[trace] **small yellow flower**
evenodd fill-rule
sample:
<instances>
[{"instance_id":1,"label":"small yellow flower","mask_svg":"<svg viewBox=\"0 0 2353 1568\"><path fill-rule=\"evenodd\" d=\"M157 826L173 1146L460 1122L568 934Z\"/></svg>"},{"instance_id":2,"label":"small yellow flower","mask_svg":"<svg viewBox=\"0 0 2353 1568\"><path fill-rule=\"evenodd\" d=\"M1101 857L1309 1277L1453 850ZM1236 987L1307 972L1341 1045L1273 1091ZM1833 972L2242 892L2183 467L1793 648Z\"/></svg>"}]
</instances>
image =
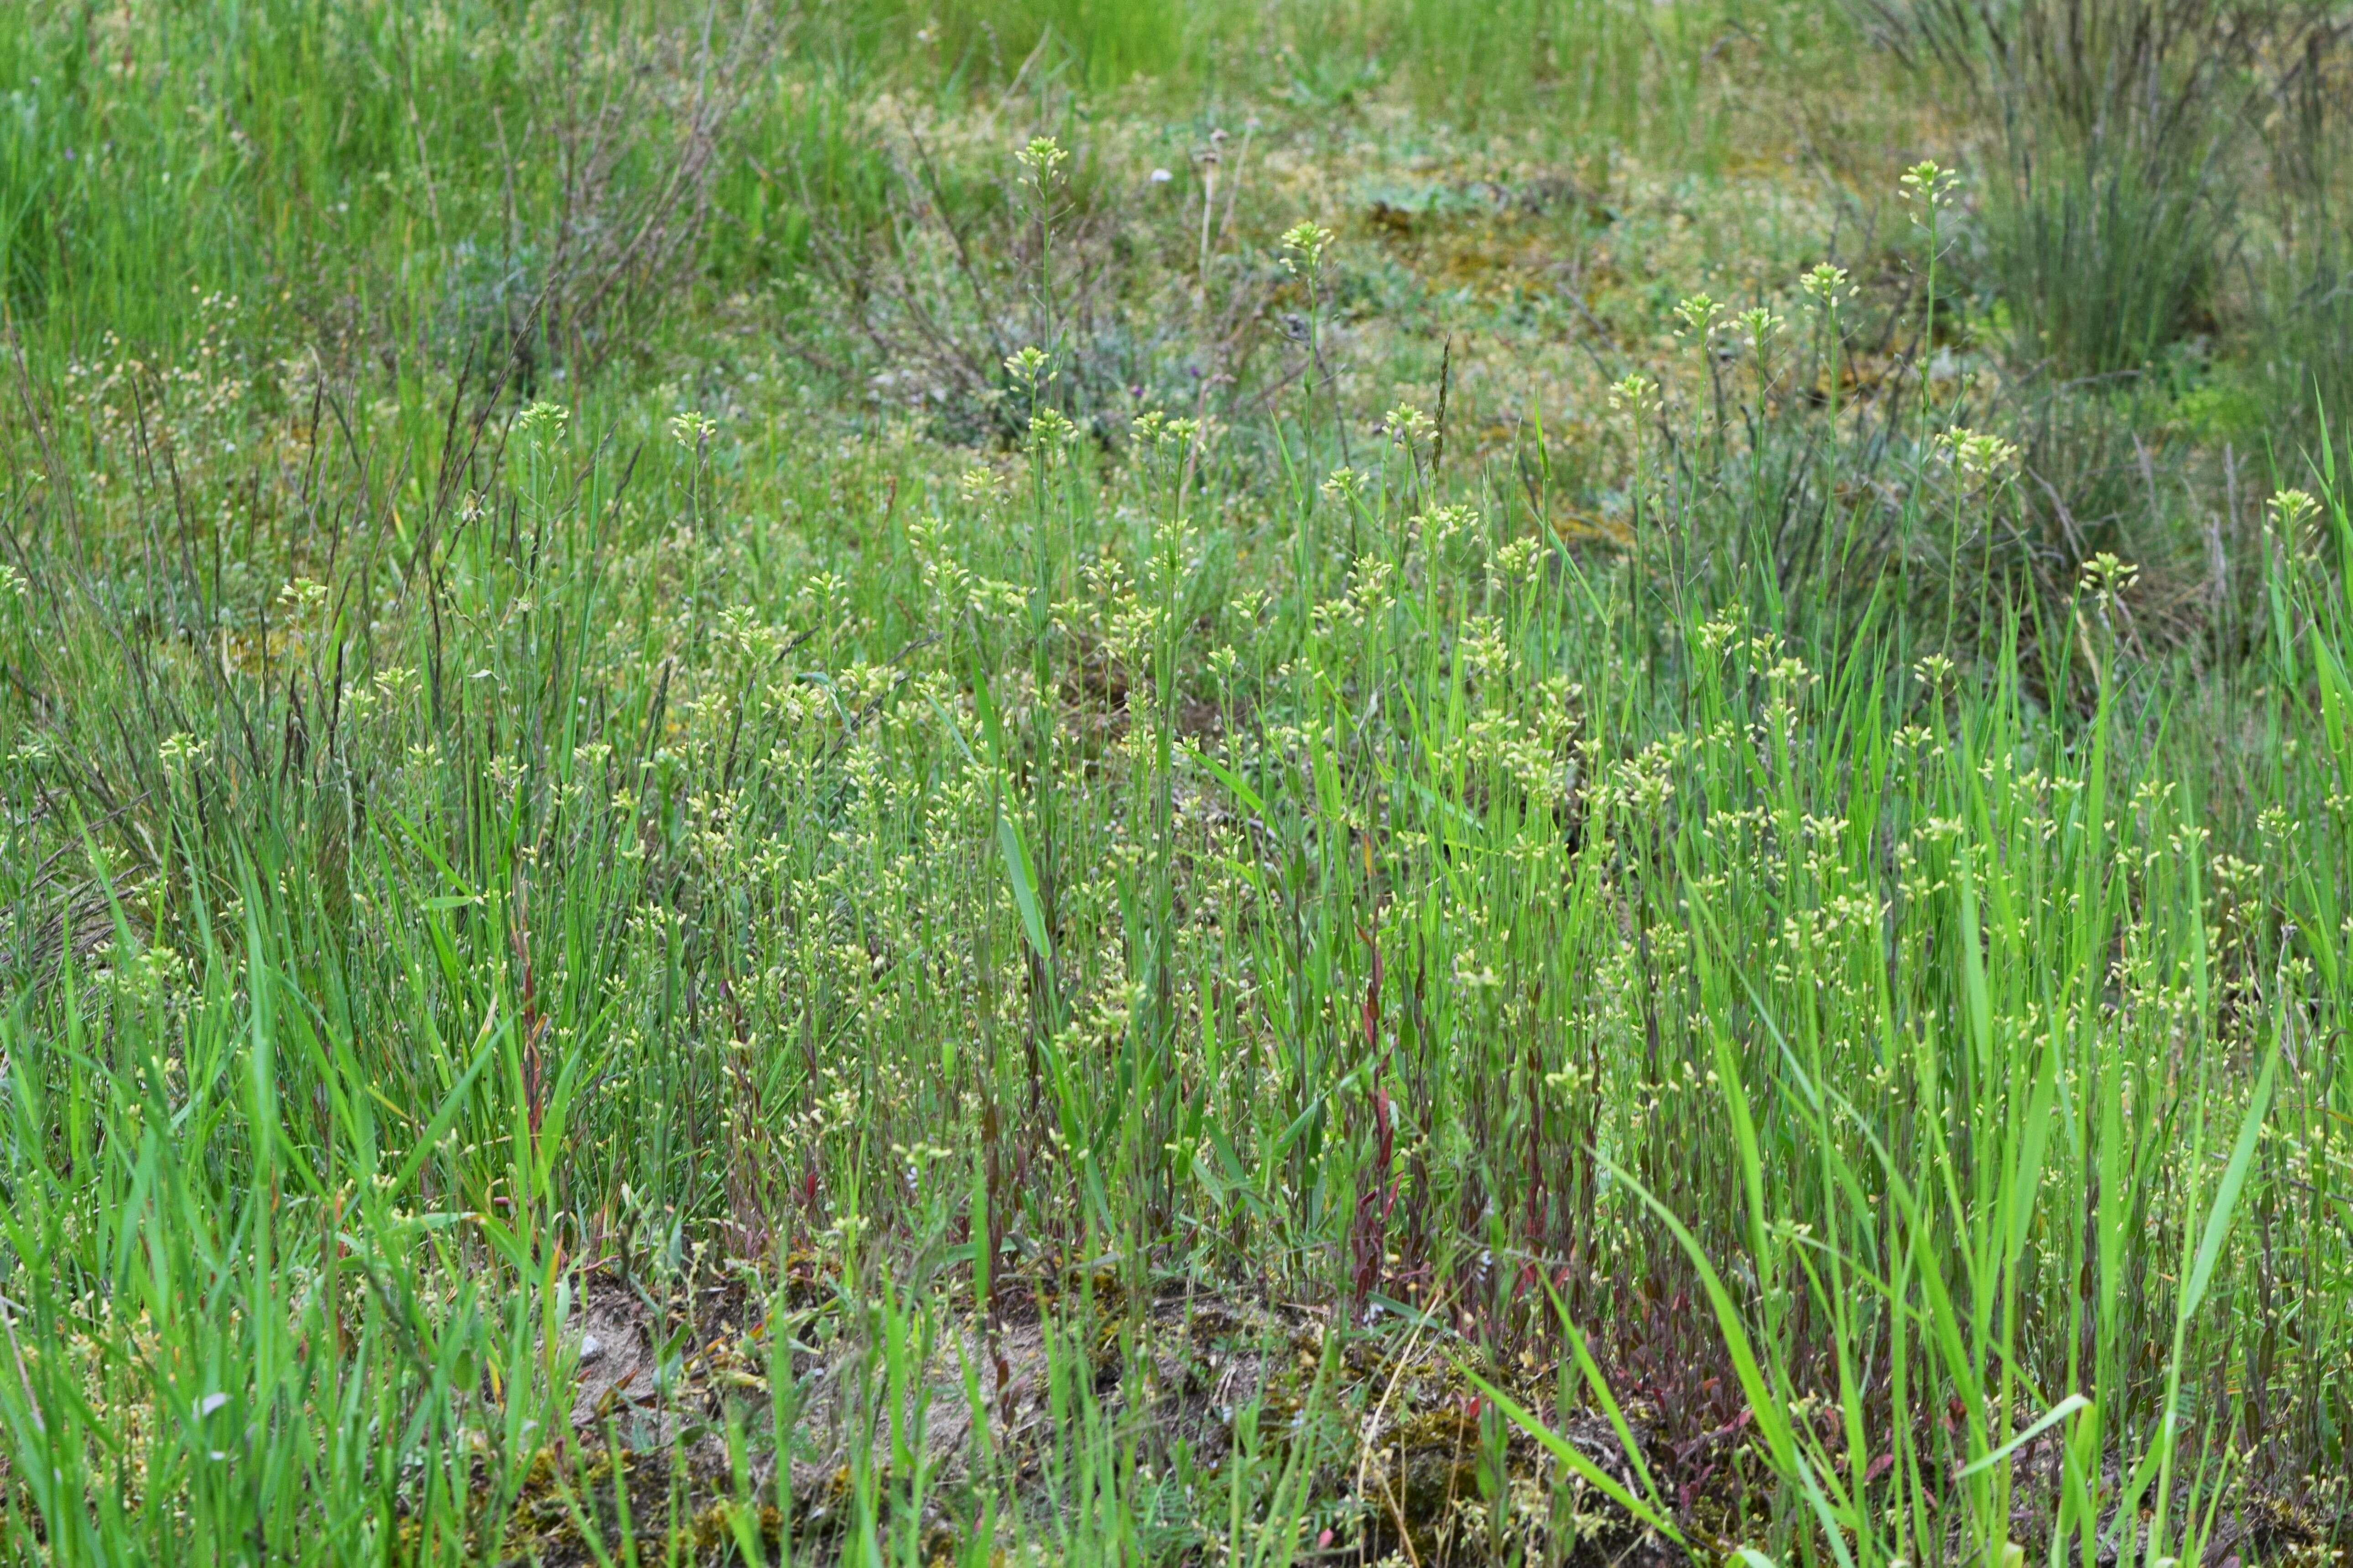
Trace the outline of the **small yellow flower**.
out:
<instances>
[{"instance_id":1,"label":"small yellow flower","mask_svg":"<svg viewBox=\"0 0 2353 1568\"><path fill-rule=\"evenodd\" d=\"M1335 238L1334 231L1303 219L1282 236L1282 266L1295 276L1313 276L1319 268L1322 257Z\"/></svg>"},{"instance_id":2,"label":"small yellow flower","mask_svg":"<svg viewBox=\"0 0 2353 1568\"><path fill-rule=\"evenodd\" d=\"M1816 266L1799 279L1800 289L1805 294L1826 307L1834 308L1839 300L1854 297L1860 290L1850 283L1848 270L1824 262Z\"/></svg>"},{"instance_id":3,"label":"small yellow flower","mask_svg":"<svg viewBox=\"0 0 2353 1568\"><path fill-rule=\"evenodd\" d=\"M1045 353L1033 345L1025 347L1004 360L1004 366L1016 382L1033 393L1041 382L1049 378L1050 361Z\"/></svg>"},{"instance_id":4,"label":"small yellow flower","mask_svg":"<svg viewBox=\"0 0 2353 1568\"><path fill-rule=\"evenodd\" d=\"M544 443L560 437L568 421L570 412L563 406L543 401L535 401L519 415L514 423L515 431Z\"/></svg>"},{"instance_id":5,"label":"small yellow flower","mask_svg":"<svg viewBox=\"0 0 2353 1568\"><path fill-rule=\"evenodd\" d=\"M1613 410L1630 411L1638 417L1657 405L1659 386L1655 381L1639 372L1630 374L1612 385L1609 390L1610 405Z\"/></svg>"},{"instance_id":6,"label":"small yellow flower","mask_svg":"<svg viewBox=\"0 0 2353 1568\"><path fill-rule=\"evenodd\" d=\"M1904 201L1923 203L1930 209L1939 208L1949 205L1960 177L1957 172L1945 169L1932 160L1926 160L1909 168L1900 178L1901 194Z\"/></svg>"},{"instance_id":7,"label":"small yellow flower","mask_svg":"<svg viewBox=\"0 0 2353 1568\"><path fill-rule=\"evenodd\" d=\"M1027 173L1031 184L1041 190L1059 177L1071 154L1053 137L1037 137L1016 153L1017 160Z\"/></svg>"}]
</instances>

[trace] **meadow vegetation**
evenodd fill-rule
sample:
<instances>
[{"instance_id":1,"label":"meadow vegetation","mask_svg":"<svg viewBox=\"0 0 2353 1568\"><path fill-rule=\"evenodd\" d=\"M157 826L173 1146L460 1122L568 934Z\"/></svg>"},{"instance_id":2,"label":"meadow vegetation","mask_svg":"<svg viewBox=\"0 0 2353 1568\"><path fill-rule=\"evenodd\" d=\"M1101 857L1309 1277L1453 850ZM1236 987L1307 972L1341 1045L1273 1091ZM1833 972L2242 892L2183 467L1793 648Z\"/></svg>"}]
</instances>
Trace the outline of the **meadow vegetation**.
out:
<instances>
[{"instance_id":1,"label":"meadow vegetation","mask_svg":"<svg viewBox=\"0 0 2353 1568\"><path fill-rule=\"evenodd\" d=\"M2318 1568L2353 1544L2353 477L2344 7L2217 0L979 0L934 11L899 0L111 0L0 15L0 1552L37 1563L1746 1564L1753 1568Z\"/></svg>"}]
</instances>

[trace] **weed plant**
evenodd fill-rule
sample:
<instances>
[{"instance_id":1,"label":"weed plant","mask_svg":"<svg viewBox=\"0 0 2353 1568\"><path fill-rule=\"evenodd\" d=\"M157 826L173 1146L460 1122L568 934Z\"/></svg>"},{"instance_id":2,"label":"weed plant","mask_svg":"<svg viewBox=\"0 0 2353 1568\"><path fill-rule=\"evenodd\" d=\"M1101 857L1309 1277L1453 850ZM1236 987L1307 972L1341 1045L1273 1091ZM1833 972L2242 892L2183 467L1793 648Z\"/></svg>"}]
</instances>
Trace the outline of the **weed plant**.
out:
<instances>
[{"instance_id":1,"label":"weed plant","mask_svg":"<svg viewBox=\"0 0 2353 1568\"><path fill-rule=\"evenodd\" d=\"M1186 203L1089 230L1085 127L1066 85L966 86L986 129L930 184L853 101L923 79L872 43L902 19L392 5L272 4L0 21L10 395L0 628L5 1204L0 1204L0 1543L29 1563L1601 1563L2126 1565L2324 1557L2343 1537L2353 1319L2353 1082L2342 1066L2353 854L2353 489L2326 438L2224 498L2249 541L2212 592L2235 637L2166 642L2126 559L2037 552L2035 475L2000 417L1926 370L1931 304L1822 263L1727 302L1667 287L1573 416L1480 434L1450 344L1427 397L1367 363L1338 228ZM1105 83L1226 25L1108 4L1038 14L1038 64ZM1404 66L1473 96L1453 47L1534 22L1421 3L1388 18ZM860 403L897 332L934 342L934 402ZM1680 13L1641 24L1643 81L1703 84ZM1936 278L1949 185L1925 165L1904 239ZM1338 70L1354 45L1282 63L1293 81ZM1148 374L1101 374L1115 328ZM989 420L944 429L945 392Z\"/></svg>"}]
</instances>

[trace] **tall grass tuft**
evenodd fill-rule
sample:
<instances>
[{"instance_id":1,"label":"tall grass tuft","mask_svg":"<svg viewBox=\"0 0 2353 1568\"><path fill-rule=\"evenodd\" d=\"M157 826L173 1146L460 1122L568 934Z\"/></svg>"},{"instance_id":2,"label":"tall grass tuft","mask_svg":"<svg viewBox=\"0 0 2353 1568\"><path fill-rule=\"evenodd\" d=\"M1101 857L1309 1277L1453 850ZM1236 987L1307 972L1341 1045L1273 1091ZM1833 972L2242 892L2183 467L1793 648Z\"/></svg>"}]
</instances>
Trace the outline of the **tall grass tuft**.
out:
<instances>
[{"instance_id":1,"label":"tall grass tuft","mask_svg":"<svg viewBox=\"0 0 2353 1568\"><path fill-rule=\"evenodd\" d=\"M1989 276L2014 313L2020 353L2077 377L2137 371L2184 334L2211 329L2220 279L2233 258L2257 132L2314 50L2335 35L2327 8L2203 0L1872 0L1865 6L1898 47L1949 72L1989 134L1981 216Z\"/></svg>"}]
</instances>

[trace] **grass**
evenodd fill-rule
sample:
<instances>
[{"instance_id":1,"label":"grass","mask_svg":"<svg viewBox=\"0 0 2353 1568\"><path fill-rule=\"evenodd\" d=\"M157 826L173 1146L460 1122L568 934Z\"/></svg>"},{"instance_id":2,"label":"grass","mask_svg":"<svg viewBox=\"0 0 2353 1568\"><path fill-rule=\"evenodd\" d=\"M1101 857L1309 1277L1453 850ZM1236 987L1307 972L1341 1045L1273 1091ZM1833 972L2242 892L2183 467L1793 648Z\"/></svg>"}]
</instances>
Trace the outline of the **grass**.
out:
<instances>
[{"instance_id":1,"label":"grass","mask_svg":"<svg viewBox=\"0 0 2353 1568\"><path fill-rule=\"evenodd\" d=\"M2284 380L2262 297L2170 380L2052 386L2004 330L2037 306L1978 278L1979 186L1912 167L1957 134L1841 13L1562 5L760 10L263 2L0 19L0 241L8 347L0 654L5 1193L0 1210L0 1551L39 1563L2320 1563L2344 1549L2353 1321L2353 1082L2342 1067L2353 851L2353 494L2341 433L2270 448L2213 411Z\"/></svg>"}]
</instances>

